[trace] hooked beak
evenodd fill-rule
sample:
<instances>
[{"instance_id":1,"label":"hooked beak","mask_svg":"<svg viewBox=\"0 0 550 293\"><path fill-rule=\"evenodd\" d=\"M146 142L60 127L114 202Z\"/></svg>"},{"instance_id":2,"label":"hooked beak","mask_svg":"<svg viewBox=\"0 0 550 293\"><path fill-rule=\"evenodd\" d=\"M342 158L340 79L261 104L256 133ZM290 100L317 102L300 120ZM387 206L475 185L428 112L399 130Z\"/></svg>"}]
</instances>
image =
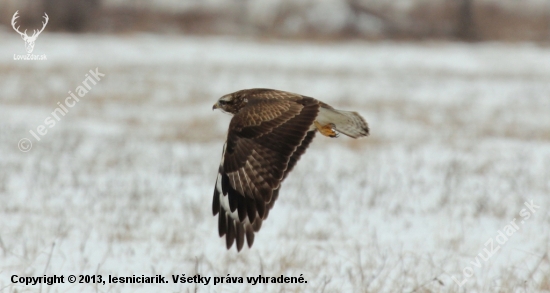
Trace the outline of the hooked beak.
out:
<instances>
[{"instance_id":1,"label":"hooked beak","mask_svg":"<svg viewBox=\"0 0 550 293\"><path fill-rule=\"evenodd\" d=\"M219 108L219 106L218 102L217 102L213 105L212 110L215 110Z\"/></svg>"}]
</instances>

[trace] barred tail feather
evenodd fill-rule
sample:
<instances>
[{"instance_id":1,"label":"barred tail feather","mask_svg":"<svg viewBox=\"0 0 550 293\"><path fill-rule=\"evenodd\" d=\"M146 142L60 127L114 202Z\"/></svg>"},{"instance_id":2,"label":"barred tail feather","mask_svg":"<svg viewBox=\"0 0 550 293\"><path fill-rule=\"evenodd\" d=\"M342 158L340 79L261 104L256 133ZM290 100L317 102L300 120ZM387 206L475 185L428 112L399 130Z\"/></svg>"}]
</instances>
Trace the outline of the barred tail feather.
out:
<instances>
[{"instance_id":1,"label":"barred tail feather","mask_svg":"<svg viewBox=\"0 0 550 293\"><path fill-rule=\"evenodd\" d=\"M354 138L364 137L369 135L369 129L368 124L362 116L356 112L350 111L339 110L332 108L325 108L321 107L320 110L319 115L317 119L321 124L333 124L335 130L348 136Z\"/></svg>"}]
</instances>

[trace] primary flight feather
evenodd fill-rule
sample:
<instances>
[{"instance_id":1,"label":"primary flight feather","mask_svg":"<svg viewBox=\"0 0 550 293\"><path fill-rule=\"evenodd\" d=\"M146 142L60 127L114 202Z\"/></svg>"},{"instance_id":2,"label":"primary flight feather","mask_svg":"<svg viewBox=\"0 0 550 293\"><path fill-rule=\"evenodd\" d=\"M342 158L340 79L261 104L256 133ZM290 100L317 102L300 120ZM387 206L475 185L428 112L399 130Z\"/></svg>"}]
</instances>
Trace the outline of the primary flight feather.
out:
<instances>
[{"instance_id":1,"label":"primary flight feather","mask_svg":"<svg viewBox=\"0 0 550 293\"><path fill-rule=\"evenodd\" d=\"M226 245L229 250L236 240L237 251L241 250L244 244L245 238L249 247L253 245L255 232L258 232L278 197L281 184L310 144L317 131L326 136L335 137L342 133L353 138L363 137L369 134L368 123L356 112L338 110L313 98L283 91L268 89L246 89L222 96L212 108L234 115L229 126L227 139L224 145L213 196L213 214L218 216L218 228L220 237L226 236Z\"/></svg>"}]
</instances>

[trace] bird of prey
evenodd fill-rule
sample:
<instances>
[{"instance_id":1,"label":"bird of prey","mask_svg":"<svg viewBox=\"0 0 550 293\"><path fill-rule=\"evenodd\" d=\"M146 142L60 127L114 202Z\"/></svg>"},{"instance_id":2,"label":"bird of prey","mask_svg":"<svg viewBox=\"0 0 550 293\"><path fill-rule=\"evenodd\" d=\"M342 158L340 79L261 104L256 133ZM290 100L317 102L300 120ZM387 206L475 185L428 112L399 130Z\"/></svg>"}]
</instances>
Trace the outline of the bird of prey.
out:
<instances>
[{"instance_id":1,"label":"bird of prey","mask_svg":"<svg viewBox=\"0 0 550 293\"><path fill-rule=\"evenodd\" d=\"M245 236L249 247L253 244L255 232L258 232L278 197L282 182L288 175L311 142L317 131L328 137L336 137L341 133L353 138L365 137L370 133L365 119L355 112L338 110L316 99L298 94L272 89L246 89L222 96L214 105L212 109L219 109L232 115L215 185L212 206L214 216L218 215L218 227L220 238L225 235L227 250L236 242L237 252L243 248Z\"/></svg>"}]
</instances>

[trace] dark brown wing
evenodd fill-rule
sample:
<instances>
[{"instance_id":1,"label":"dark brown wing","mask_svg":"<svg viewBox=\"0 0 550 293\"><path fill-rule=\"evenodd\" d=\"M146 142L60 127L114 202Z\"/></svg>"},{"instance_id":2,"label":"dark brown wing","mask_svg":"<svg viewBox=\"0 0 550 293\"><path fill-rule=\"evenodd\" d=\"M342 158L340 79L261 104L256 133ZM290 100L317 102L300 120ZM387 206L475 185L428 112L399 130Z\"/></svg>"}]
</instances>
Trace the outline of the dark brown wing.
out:
<instances>
[{"instance_id":1,"label":"dark brown wing","mask_svg":"<svg viewBox=\"0 0 550 293\"><path fill-rule=\"evenodd\" d=\"M290 158L287 169L283 177L283 181L285 179L300 158L302 154L304 154L307 148L312 141L315 136L316 130L308 131L306 137L302 141L300 145L292 155ZM278 197L278 194L281 186L273 191L271 202L267 206L266 208L264 220L268 217L269 212L273 206Z\"/></svg>"},{"instance_id":2,"label":"dark brown wing","mask_svg":"<svg viewBox=\"0 0 550 293\"><path fill-rule=\"evenodd\" d=\"M213 215L219 214L219 237L225 236L228 250L236 239L238 251L243 247L245 235L250 248L254 239L254 233L260 229L262 221L267 217L268 211L273 205L282 181L294 166L313 138L314 132L308 132L318 112L319 102L315 99L279 91L263 90L246 96L248 103L231 121L214 192L213 205Z\"/></svg>"}]
</instances>

